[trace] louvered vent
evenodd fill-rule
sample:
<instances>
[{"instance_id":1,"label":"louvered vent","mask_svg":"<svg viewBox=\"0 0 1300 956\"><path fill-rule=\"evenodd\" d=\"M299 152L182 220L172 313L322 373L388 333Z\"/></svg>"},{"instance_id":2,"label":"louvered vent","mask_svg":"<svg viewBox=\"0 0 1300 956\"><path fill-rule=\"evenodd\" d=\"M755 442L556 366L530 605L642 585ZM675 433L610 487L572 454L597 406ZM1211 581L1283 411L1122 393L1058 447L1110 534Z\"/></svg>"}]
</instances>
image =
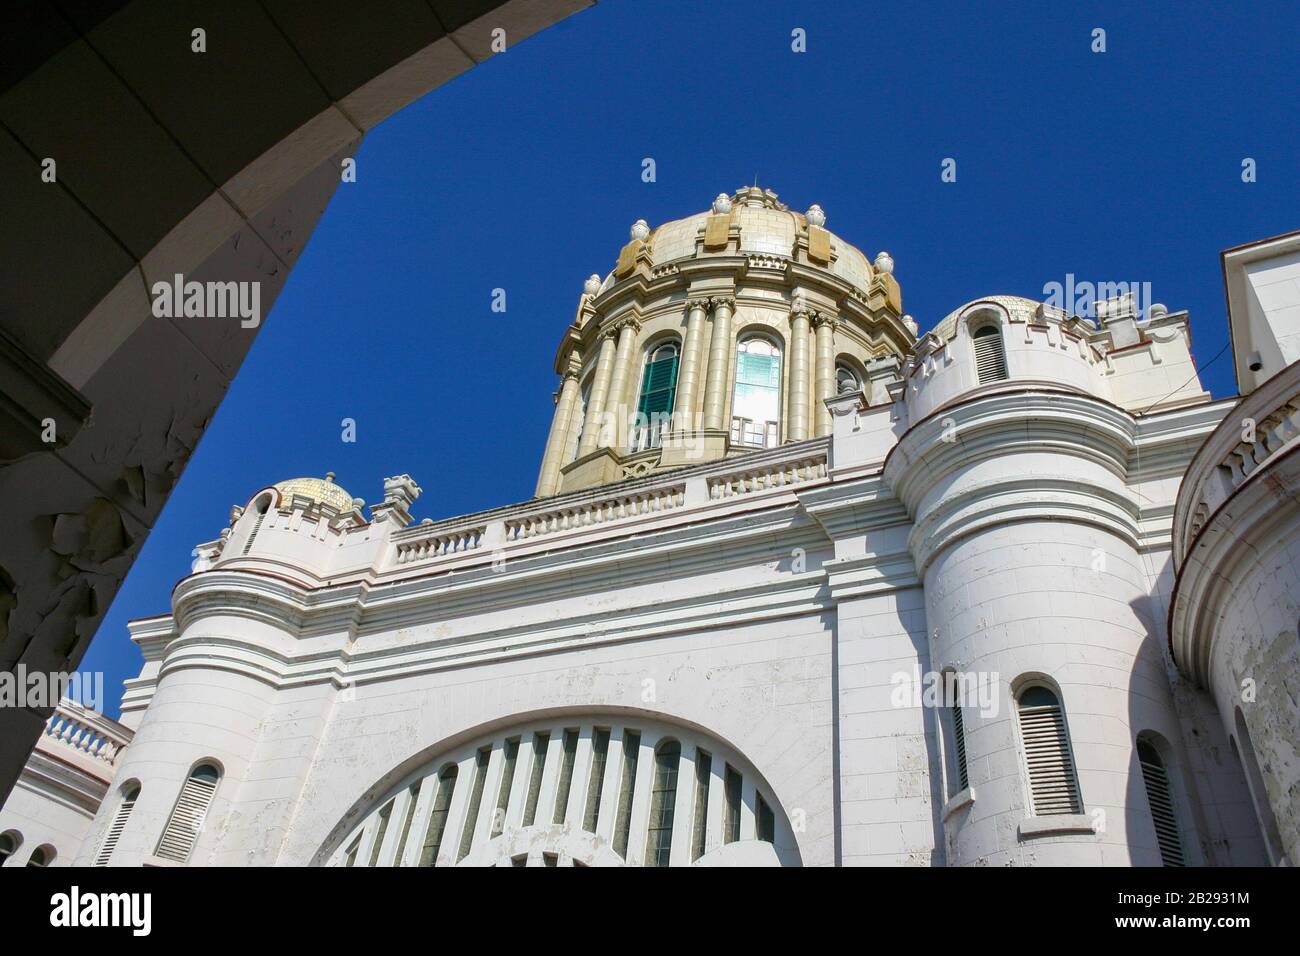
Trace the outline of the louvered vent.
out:
<instances>
[{"instance_id":1,"label":"louvered vent","mask_svg":"<svg viewBox=\"0 0 1300 956\"><path fill-rule=\"evenodd\" d=\"M252 529L242 551L242 555L247 555L251 549L265 517L265 511L258 513Z\"/></svg>"},{"instance_id":2,"label":"louvered vent","mask_svg":"<svg viewBox=\"0 0 1300 956\"><path fill-rule=\"evenodd\" d=\"M114 851L137 799L139 791L135 790L123 800L114 817L107 834L97 854L93 865L99 867L107 865Z\"/></svg>"},{"instance_id":3,"label":"louvered vent","mask_svg":"<svg viewBox=\"0 0 1300 956\"><path fill-rule=\"evenodd\" d=\"M1064 716L1058 700L1052 692L1043 687L1031 687L1022 694L1019 703L1019 720L1031 792L1033 815L1040 816L1082 813L1082 803L1072 758L1069 748Z\"/></svg>"},{"instance_id":4,"label":"louvered vent","mask_svg":"<svg viewBox=\"0 0 1300 956\"><path fill-rule=\"evenodd\" d=\"M1158 752L1146 741L1138 741L1137 750L1163 865L1167 867L1183 867L1185 863L1167 772Z\"/></svg>"},{"instance_id":5,"label":"louvered vent","mask_svg":"<svg viewBox=\"0 0 1300 956\"><path fill-rule=\"evenodd\" d=\"M958 779L958 791L967 789L969 785L965 742L964 737L964 724L961 706L956 705L951 708L952 716L956 771Z\"/></svg>"},{"instance_id":6,"label":"louvered vent","mask_svg":"<svg viewBox=\"0 0 1300 956\"><path fill-rule=\"evenodd\" d=\"M185 782L159 843L156 856L178 862L186 862L196 842L218 782L218 775L214 768L206 765L195 769Z\"/></svg>"},{"instance_id":7,"label":"louvered vent","mask_svg":"<svg viewBox=\"0 0 1300 956\"><path fill-rule=\"evenodd\" d=\"M977 375L980 384L1004 380L1008 378L1001 334L998 328L993 326L987 326L974 333L973 342Z\"/></svg>"}]
</instances>

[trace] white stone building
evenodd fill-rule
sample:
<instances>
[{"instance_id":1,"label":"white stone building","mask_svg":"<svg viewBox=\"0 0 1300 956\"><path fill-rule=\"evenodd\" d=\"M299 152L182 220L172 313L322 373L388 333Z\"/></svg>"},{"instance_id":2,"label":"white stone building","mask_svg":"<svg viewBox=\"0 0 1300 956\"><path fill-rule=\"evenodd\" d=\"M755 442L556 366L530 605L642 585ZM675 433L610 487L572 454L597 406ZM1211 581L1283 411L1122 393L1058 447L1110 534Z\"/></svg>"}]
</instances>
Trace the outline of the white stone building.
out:
<instances>
[{"instance_id":1,"label":"white stone building","mask_svg":"<svg viewBox=\"0 0 1300 956\"><path fill-rule=\"evenodd\" d=\"M554 361L561 384L534 500L448 520L413 522L417 482L399 475L370 509L327 478L287 480L255 492L172 593L171 613L130 625L146 665L124 694L122 723L134 733L89 833L55 861L117 865L1234 865L1294 860L1297 850L1297 608L1300 517L1293 482L1300 388L1300 276L1295 235L1224 254L1243 400L1210 401L1189 351L1189 316L1122 296L1099 303L1099 322L1019 297L989 296L957 309L918 341L887 254L870 259L825 228L824 211L790 212L770 190L749 188L715 199L712 210L652 229L638 221L611 274L589 279ZM1256 416L1255 442L1243 441L1239 417Z\"/></svg>"}]
</instances>

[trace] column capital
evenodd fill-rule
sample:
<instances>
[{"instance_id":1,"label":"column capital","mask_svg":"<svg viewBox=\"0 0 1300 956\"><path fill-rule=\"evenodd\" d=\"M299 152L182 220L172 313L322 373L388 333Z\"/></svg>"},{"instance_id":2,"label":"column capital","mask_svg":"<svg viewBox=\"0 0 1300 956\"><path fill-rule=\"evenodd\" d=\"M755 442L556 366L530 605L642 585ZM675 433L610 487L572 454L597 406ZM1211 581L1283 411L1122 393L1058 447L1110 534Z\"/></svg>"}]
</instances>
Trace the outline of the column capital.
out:
<instances>
[{"instance_id":1,"label":"column capital","mask_svg":"<svg viewBox=\"0 0 1300 956\"><path fill-rule=\"evenodd\" d=\"M833 330L839 325L839 321L836 315L830 312L815 309L810 311L810 317L814 328L819 328L823 326L828 326Z\"/></svg>"},{"instance_id":2,"label":"column capital","mask_svg":"<svg viewBox=\"0 0 1300 956\"><path fill-rule=\"evenodd\" d=\"M714 309L725 307L729 309L734 309L736 300L734 295L715 295L710 297L712 305Z\"/></svg>"},{"instance_id":3,"label":"column capital","mask_svg":"<svg viewBox=\"0 0 1300 956\"><path fill-rule=\"evenodd\" d=\"M633 333L637 333L641 330L641 325L639 321L635 316L627 315L614 321L600 332L601 336L616 339L620 336L624 329L630 329Z\"/></svg>"},{"instance_id":4,"label":"column capital","mask_svg":"<svg viewBox=\"0 0 1300 956\"><path fill-rule=\"evenodd\" d=\"M692 296L687 299L686 304L688 311L697 309L707 311L710 304L710 297L706 296Z\"/></svg>"}]
</instances>

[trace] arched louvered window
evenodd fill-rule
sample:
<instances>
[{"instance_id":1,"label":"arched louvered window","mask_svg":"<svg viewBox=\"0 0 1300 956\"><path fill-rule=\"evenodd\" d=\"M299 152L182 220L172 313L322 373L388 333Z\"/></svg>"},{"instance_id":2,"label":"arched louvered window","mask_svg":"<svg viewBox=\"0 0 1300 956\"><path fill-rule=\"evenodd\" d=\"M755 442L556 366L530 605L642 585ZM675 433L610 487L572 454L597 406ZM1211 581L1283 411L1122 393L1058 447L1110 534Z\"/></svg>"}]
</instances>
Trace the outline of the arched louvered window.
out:
<instances>
[{"instance_id":1,"label":"arched louvered window","mask_svg":"<svg viewBox=\"0 0 1300 956\"><path fill-rule=\"evenodd\" d=\"M1082 802L1068 737L1064 714L1058 697L1052 690L1040 685L1031 685L1021 692L1017 701L1019 723L1029 783L1033 815L1040 816L1082 813Z\"/></svg>"},{"instance_id":2,"label":"arched louvered window","mask_svg":"<svg viewBox=\"0 0 1300 956\"><path fill-rule=\"evenodd\" d=\"M47 867L53 863L56 855L55 849L51 846L47 845L43 845L33 850L26 865L27 867L38 868L42 868Z\"/></svg>"},{"instance_id":3,"label":"arched louvered window","mask_svg":"<svg viewBox=\"0 0 1300 956\"><path fill-rule=\"evenodd\" d=\"M269 492L258 498L252 505L256 517L242 551L242 555L247 555L251 549L269 510L271 502L271 496Z\"/></svg>"},{"instance_id":4,"label":"arched louvered window","mask_svg":"<svg viewBox=\"0 0 1300 956\"><path fill-rule=\"evenodd\" d=\"M157 857L182 863L187 862L196 842L220 778L220 771L212 764L204 763L196 767L187 778L165 827L156 852Z\"/></svg>"},{"instance_id":5,"label":"arched louvered window","mask_svg":"<svg viewBox=\"0 0 1300 956\"><path fill-rule=\"evenodd\" d=\"M435 865L446 828L459 768L453 763L444 768L437 778L437 789L419 862L421 867L431 867Z\"/></svg>"},{"instance_id":6,"label":"arched louvered window","mask_svg":"<svg viewBox=\"0 0 1300 956\"><path fill-rule=\"evenodd\" d=\"M969 787L969 779L967 765L964 718L959 689L959 677L953 672L947 670L944 674L944 689L946 709L947 753L949 780L949 797L954 796Z\"/></svg>"},{"instance_id":7,"label":"arched louvered window","mask_svg":"<svg viewBox=\"0 0 1300 956\"><path fill-rule=\"evenodd\" d=\"M632 440L631 451L638 451L659 446L664 432L668 429L674 407L679 361L679 345L673 341L659 345L646 357L637 407L637 418Z\"/></svg>"},{"instance_id":8,"label":"arched louvered window","mask_svg":"<svg viewBox=\"0 0 1300 956\"><path fill-rule=\"evenodd\" d=\"M655 764L652 788L645 865L653 867L668 867L671 848L681 747L680 742L669 740L659 744L655 751Z\"/></svg>"},{"instance_id":9,"label":"arched louvered window","mask_svg":"<svg viewBox=\"0 0 1300 956\"><path fill-rule=\"evenodd\" d=\"M122 799L114 816L112 822L95 858L93 866L107 866L139 796L141 787L133 784L122 791Z\"/></svg>"},{"instance_id":10,"label":"arched louvered window","mask_svg":"<svg viewBox=\"0 0 1300 956\"><path fill-rule=\"evenodd\" d=\"M632 724L612 714L498 729L489 738L465 742L384 788L359 818L350 812L317 859L334 866L473 865L520 866L654 866L689 865L732 843L771 844L767 853L752 845L741 851L751 859L797 864L796 837L775 796L743 757L716 740L701 738L692 731L638 716Z\"/></svg>"},{"instance_id":11,"label":"arched louvered window","mask_svg":"<svg viewBox=\"0 0 1300 956\"><path fill-rule=\"evenodd\" d=\"M731 441L733 445L756 447L774 447L779 443L780 421L781 350L775 343L762 336L750 336L741 340L737 347L735 385L733 395Z\"/></svg>"},{"instance_id":12,"label":"arched louvered window","mask_svg":"<svg viewBox=\"0 0 1300 956\"><path fill-rule=\"evenodd\" d=\"M999 325L990 324L981 327L973 333L972 337L978 383L983 384L1004 380L1008 377L1002 336Z\"/></svg>"},{"instance_id":13,"label":"arched louvered window","mask_svg":"<svg viewBox=\"0 0 1300 956\"><path fill-rule=\"evenodd\" d=\"M836 366L836 390L838 395L851 394L860 390L862 386L858 374L847 364L841 363Z\"/></svg>"},{"instance_id":14,"label":"arched louvered window","mask_svg":"<svg viewBox=\"0 0 1300 956\"><path fill-rule=\"evenodd\" d=\"M1136 748L1163 865L1167 867L1183 867L1185 863L1175 807L1168 774L1164 761L1155 746L1146 739L1138 738Z\"/></svg>"},{"instance_id":15,"label":"arched louvered window","mask_svg":"<svg viewBox=\"0 0 1300 956\"><path fill-rule=\"evenodd\" d=\"M21 844L23 838L15 831L8 831L0 835L0 866L2 866L14 855Z\"/></svg>"}]
</instances>

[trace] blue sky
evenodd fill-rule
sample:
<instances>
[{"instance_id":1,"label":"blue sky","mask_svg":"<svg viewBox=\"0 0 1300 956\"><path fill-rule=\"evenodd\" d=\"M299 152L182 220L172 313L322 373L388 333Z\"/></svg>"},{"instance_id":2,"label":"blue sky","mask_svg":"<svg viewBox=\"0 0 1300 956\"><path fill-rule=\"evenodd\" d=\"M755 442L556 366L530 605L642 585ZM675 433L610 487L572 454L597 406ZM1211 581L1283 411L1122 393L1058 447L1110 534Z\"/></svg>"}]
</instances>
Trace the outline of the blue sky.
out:
<instances>
[{"instance_id":1,"label":"blue sky","mask_svg":"<svg viewBox=\"0 0 1300 956\"><path fill-rule=\"evenodd\" d=\"M1217 398L1234 394L1218 254L1223 248L1300 227L1294 4L1006 4L694 2L605 0L430 93L371 132L357 156L358 182L341 185L89 649L81 668L105 672L105 711L117 714L122 680L136 675L142 661L124 626L132 618L167 612L172 586L189 571L192 547L219 534L231 506L272 481L332 471L353 495L375 502L385 476L409 472L424 488L415 516L441 518L531 497L552 410L552 358L587 274L609 271L634 219L657 223L705 209L715 195L758 180L798 211L820 203L829 228L873 257L882 248L894 255L905 306L925 331L955 307L981 295L1005 293L1038 297L1052 280L1145 281L1171 310L1188 309L1203 380ZM1107 53L1091 53L1091 31L1106 29ZM957 182L940 182L941 162L957 160ZM341 441L343 417L357 421L357 442ZM791 52L793 29L806 30L807 53ZM1255 158L1258 181L1242 183L1241 163ZM507 312L490 310L494 288L506 289ZM657 182L640 179L645 157L656 161Z\"/></svg>"}]
</instances>

